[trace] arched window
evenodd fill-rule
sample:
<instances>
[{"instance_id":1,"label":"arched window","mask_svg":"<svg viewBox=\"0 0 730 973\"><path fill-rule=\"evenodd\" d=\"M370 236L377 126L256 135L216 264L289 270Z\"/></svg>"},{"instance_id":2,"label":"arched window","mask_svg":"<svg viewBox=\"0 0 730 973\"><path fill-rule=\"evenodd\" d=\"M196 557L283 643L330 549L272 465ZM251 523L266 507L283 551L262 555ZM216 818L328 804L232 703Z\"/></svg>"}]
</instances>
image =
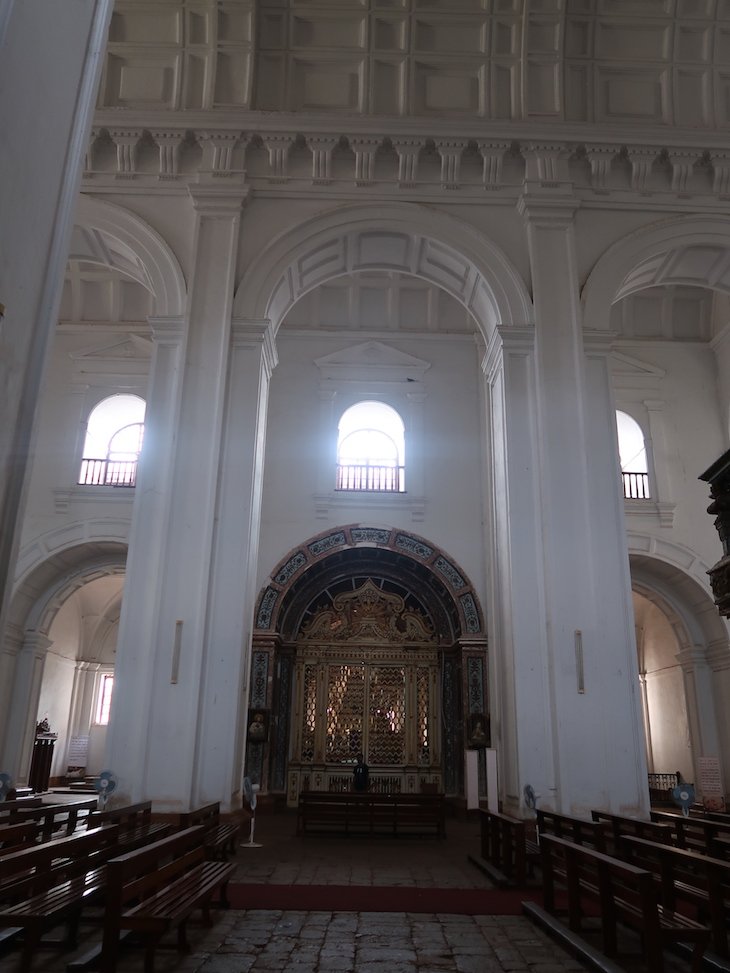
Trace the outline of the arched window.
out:
<instances>
[{"instance_id":1,"label":"arched window","mask_svg":"<svg viewBox=\"0 0 730 973\"><path fill-rule=\"evenodd\" d=\"M145 401L138 396L129 394L115 394L99 402L89 415L80 474L78 483L83 485L121 486L130 487L135 485L138 460L142 445L144 431Z\"/></svg>"},{"instance_id":2,"label":"arched window","mask_svg":"<svg viewBox=\"0 0 730 973\"><path fill-rule=\"evenodd\" d=\"M338 430L337 467L336 489L343 491L404 492L404 459L405 449L404 424L399 414L391 407L381 402L363 401L346 410L341 417Z\"/></svg>"},{"instance_id":3,"label":"arched window","mask_svg":"<svg viewBox=\"0 0 730 973\"><path fill-rule=\"evenodd\" d=\"M617 411L616 416L619 453L623 484L624 498L629 499L650 499L647 455L643 431L635 419L623 412Z\"/></svg>"}]
</instances>

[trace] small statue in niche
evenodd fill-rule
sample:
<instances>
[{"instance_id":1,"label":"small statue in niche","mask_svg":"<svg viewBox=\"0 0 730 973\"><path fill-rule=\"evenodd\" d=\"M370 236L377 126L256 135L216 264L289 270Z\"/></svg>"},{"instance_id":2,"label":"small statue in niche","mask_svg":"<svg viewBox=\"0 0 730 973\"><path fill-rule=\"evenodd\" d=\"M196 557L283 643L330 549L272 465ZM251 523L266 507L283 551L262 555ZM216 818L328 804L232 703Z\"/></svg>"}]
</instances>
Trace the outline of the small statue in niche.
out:
<instances>
[{"instance_id":1,"label":"small statue in niche","mask_svg":"<svg viewBox=\"0 0 730 973\"><path fill-rule=\"evenodd\" d=\"M261 743L265 742L267 735L266 714L261 711L254 711L251 715L248 730L248 738L250 742Z\"/></svg>"},{"instance_id":2,"label":"small statue in niche","mask_svg":"<svg viewBox=\"0 0 730 973\"><path fill-rule=\"evenodd\" d=\"M47 715L36 725L36 735L47 734L51 732L50 726Z\"/></svg>"}]
</instances>

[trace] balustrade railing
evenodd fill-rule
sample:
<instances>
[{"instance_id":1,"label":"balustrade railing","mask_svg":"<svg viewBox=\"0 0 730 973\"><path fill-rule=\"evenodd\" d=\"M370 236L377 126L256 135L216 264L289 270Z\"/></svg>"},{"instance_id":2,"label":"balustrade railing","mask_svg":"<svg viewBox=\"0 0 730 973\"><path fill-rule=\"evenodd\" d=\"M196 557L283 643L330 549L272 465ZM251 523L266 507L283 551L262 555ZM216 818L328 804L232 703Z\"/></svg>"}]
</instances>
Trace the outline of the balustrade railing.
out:
<instances>
[{"instance_id":1,"label":"balustrade railing","mask_svg":"<svg viewBox=\"0 0 730 973\"><path fill-rule=\"evenodd\" d=\"M404 467L397 466L345 465L339 464L337 468L335 490L340 491L395 492L404 492Z\"/></svg>"},{"instance_id":2,"label":"balustrade railing","mask_svg":"<svg viewBox=\"0 0 730 973\"><path fill-rule=\"evenodd\" d=\"M648 473L642 472L622 472L623 490L625 499L650 499L649 482Z\"/></svg>"},{"instance_id":3,"label":"balustrade railing","mask_svg":"<svg viewBox=\"0 0 730 973\"><path fill-rule=\"evenodd\" d=\"M113 460L88 458L83 460L78 480L78 485L95 485L129 487L134 487L136 482L137 460Z\"/></svg>"}]
</instances>

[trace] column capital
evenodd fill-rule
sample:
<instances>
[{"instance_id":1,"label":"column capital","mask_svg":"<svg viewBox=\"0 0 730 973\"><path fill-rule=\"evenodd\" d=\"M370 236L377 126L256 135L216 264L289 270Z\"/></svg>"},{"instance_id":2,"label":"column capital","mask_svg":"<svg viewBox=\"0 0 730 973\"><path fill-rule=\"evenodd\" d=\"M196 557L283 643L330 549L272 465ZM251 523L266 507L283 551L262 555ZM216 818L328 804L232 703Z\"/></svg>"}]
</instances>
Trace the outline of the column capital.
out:
<instances>
[{"instance_id":1,"label":"column capital","mask_svg":"<svg viewBox=\"0 0 730 973\"><path fill-rule=\"evenodd\" d=\"M148 318L148 323L152 332L153 340L159 343L174 343L178 342L184 333L185 325L184 317L178 316L154 316Z\"/></svg>"},{"instance_id":2,"label":"column capital","mask_svg":"<svg viewBox=\"0 0 730 973\"><path fill-rule=\"evenodd\" d=\"M494 330L486 351L481 362L482 371L490 383L494 377L495 372L505 353L509 354L530 355L534 352L535 342L535 329L531 327L498 326Z\"/></svg>"},{"instance_id":3,"label":"column capital","mask_svg":"<svg viewBox=\"0 0 730 973\"><path fill-rule=\"evenodd\" d=\"M583 331L583 343L585 352L595 357L607 356L611 354L619 337L618 332L606 331Z\"/></svg>"},{"instance_id":4,"label":"column capital","mask_svg":"<svg viewBox=\"0 0 730 973\"><path fill-rule=\"evenodd\" d=\"M201 217L218 218L233 218L239 216L242 209L250 194L250 188L241 181L228 180L224 185L219 182L209 183L203 179L204 174L201 174L201 181L187 186L195 210Z\"/></svg>"},{"instance_id":5,"label":"column capital","mask_svg":"<svg viewBox=\"0 0 730 973\"><path fill-rule=\"evenodd\" d=\"M45 656L48 648L54 643L43 634L37 631L33 630L25 632L23 651L28 651L36 654Z\"/></svg>"},{"instance_id":6,"label":"column capital","mask_svg":"<svg viewBox=\"0 0 730 973\"><path fill-rule=\"evenodd\" d=\"M269 376L278 363L278 353L276 347L273 326L270 319L253 320L236 318L232 320L231 331L231 341L237 348L260 348Z\"/></svg>"},{"instance_id":7,"label":"column capital","mask_svg":"<svg viewBox=\"0 0 730 973\"><path fill-rule=\"evenodd\" d=\"M526 224L545 229L564 229L573 224L575 215L581 204L577 198L558 195L542 194L538 195L529 192L521 195L518 200L517 205L518 212L523 218Z\"/></svg>"}]
</instances>

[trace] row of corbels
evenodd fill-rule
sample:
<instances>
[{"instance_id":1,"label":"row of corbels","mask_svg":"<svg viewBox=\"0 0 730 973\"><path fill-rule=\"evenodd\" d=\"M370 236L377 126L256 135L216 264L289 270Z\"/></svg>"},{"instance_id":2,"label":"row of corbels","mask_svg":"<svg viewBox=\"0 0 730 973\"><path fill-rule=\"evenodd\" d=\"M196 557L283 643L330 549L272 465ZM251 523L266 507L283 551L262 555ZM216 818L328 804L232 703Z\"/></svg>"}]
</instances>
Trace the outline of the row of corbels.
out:
<instances>
[{"instance_id":1,"label":"row of corbels","mask_svg":"<svg viewBox=\"0 0 730 973\"><path fill-rule=\"evenodd\" d=\"M246 166L240 164L250 146L263 147L268 157L268 180L283 183L293 177L290 167L293 149L305 147L311 155L311 181L316 184L328 184L335 180L333 161L337 152L351 153L353 161L353 179L358 186L376 182L376 156L383 151L395 152L398 161L394 179L403 188L419 184L419 165L426 154L436 155L440 161L441 188L458 189L461 185L462 158L468 153L481 159L481 183L486 190L503 186L503 167L506 159L521 160L525 180L543 185L562 185L570 182L570 160L583 159L589 165L591 187L598 192L610 190L612 170L620 159L629 167L630 189L640 193L653 191L652 176L658 163L670 173L670 191L681 194L690 193L690 180L698 167L711 174L713 193L722 196L730 194L730 150L560 141L528 141L418 137L410 136L401 138L360 135L278 133L261 135L230 130L193 132L181 129L107 128L93 129L85 164L86 174L113 171L117 177L132 178L140 174L139 161L143 147L156 153L157 177L171 180L179 177L182 147L198 147L201 153L198 169L220 176L243 172ZM102 145L113 146L112 164L100 164Z\"/></svg>"}]
</instances>

